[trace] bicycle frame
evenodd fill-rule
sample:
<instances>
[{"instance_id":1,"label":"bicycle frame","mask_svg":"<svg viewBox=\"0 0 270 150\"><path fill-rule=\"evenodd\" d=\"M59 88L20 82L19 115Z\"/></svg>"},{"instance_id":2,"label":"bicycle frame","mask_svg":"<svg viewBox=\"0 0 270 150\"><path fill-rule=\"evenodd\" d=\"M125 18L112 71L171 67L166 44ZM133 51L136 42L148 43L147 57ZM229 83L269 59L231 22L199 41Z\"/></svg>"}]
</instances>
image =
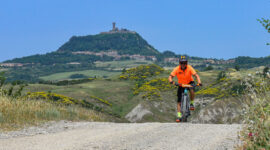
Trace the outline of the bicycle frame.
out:
<instances>
[{"instance_id":1,"label":"bicycle frame","mask_svg":"<svg viewBox=\"0 0 270 150\"><path fill-rule=\"evenodd\" d=\"M188 92L188 87L186 87L185 86L184 91L182 94L181 109L182 116L182 120L183 122L187 122L188 115L189 117L190 115L190 100Z\"/></svg>"},{"instance_id":2,"label":"bicycle frame","mask_svg":"<svg viewBox=\"0 0 270 150\"><path fill-rule=\"evenodd\" d=\"M199 86L197 85L193 86L189 84L182 84L183 89L184 87L184 92L182 94L181 109L182 116L182 120L183 122L187 122L187 118L191 115L190 110L190 98L188 92L188 88Z\"/></svg>"}]
</instances>

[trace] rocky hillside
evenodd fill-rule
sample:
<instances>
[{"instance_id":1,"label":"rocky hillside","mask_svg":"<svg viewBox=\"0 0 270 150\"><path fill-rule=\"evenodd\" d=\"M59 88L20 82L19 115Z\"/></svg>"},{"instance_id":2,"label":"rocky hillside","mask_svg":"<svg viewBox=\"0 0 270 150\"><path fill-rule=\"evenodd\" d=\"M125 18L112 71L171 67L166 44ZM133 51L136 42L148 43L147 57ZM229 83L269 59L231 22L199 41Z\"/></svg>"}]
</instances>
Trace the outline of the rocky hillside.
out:
<instances>
[{"instance_id":1,"label":"rocky hillside","mask_svg":"<svg viewBox=\"0 0 270 150\"><path fill-rule=\"evenodd\" d=\"M256 82L256 78L260 79L264 67L257 67L255 68L237 71L233 69L229 69L223 72L222 71L218 73L216 81L206 86L200 90L196 92L197 97L195 103L197 110L192 117L191 121L195 123L242 123L243 119L244 112L250 102L248 98L247 98L249 94L248 91L247 83L246 79L253 76ZM258 79L254 86L259 88L260 82Z\"/></svg>"}]
</instances>

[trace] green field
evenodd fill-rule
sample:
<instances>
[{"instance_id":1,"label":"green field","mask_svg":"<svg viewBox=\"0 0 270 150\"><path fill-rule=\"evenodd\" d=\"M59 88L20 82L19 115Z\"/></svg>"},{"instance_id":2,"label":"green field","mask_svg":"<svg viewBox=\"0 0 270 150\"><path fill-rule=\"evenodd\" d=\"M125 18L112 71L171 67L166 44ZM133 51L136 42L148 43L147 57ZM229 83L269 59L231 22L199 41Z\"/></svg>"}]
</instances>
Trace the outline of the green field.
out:
<instances>
[{"instance_id":1,"label":"green field","mask_svg":"<svg viewBox=\"0 0 270 150\"><path fill-rule=\"evenodd\" d=\"M40 79L54 81L61 80L70 79L70 76L74 74L82 74L89 77L111 77L119 75L121 72L110 71L96 70L87 70L83 71L69 72L58 73L47 76L40 77Z\"/></svg>"},{"instance_id":2,"label":"green field","mask_svg":"<svg viewBox=\"0 0 270 150\"><path fill-rule=\"evenodd\" d=\"M9 70L6 68L0 68L0 72L4 72Z\"/></svg>"},{"instance_id":3,"label":"green field","mask_svg":"<svg viewBox=\"0 0 270 150\"><path fill-rule=\"evenodd\" d=\"M154 62L150 61L145 61L141 60L143 61L135 60L127 60L125 61L116 61L100 62L95 62L96 67L101 68L105 68L115 70L122 70L124 68L131 68L144 64L151 64Z\"/></svg>"}]
</instances>

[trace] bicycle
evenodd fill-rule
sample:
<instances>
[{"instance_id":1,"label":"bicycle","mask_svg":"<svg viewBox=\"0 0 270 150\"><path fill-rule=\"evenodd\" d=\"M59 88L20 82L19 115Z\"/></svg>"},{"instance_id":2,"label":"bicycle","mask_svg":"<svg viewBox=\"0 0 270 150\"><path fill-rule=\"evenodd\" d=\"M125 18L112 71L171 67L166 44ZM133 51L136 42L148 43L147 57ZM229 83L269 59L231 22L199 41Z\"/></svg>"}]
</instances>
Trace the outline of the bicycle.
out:
<instances>
[{"instance_id":1,"label":"bicycle","mask_svg":"<svg viewBox=\"0 0 270 150\"><path fill-rule=\"evenodd\" d=\"M181 113L182 115L181 122L187 122L187 118L191 115L190 108L190 100L188 92L188 89L194 87L199 86L199 84L195 85L187 84L182 84L183 89L184 87L184 92L182 93L181 108Z\"/></svg>"}]
</instances>

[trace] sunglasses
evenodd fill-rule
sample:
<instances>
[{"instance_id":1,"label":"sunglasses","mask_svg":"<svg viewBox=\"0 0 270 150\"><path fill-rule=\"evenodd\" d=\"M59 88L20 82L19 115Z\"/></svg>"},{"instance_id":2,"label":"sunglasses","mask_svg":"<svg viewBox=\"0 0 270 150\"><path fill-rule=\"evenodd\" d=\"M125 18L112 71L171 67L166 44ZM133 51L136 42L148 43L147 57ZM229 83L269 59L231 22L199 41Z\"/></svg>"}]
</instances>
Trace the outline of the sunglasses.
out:
<instances>
[{"instance_id":1,"label":"sunglasses","mask_svg":"<svg viewBox=\"0 0 270 150\"><path fill-rule=\"evenodd\" d=\"M182 64L186 65L188 63L184 62L180 62L180 64Z\"/></svg>"}]
</instances>

